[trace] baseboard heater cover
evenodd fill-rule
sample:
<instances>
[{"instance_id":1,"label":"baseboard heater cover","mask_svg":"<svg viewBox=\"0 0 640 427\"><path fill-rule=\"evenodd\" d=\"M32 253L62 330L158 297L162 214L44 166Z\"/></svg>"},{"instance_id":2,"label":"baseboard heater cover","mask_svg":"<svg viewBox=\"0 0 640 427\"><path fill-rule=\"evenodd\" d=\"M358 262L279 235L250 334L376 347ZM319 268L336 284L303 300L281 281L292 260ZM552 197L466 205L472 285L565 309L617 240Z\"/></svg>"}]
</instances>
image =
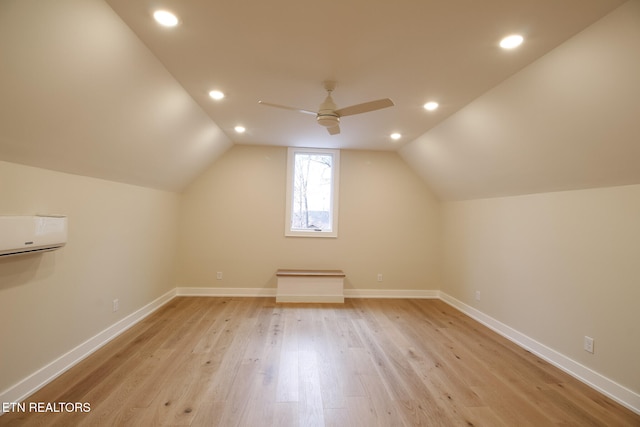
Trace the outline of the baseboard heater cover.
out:
<instances>
[{"instance_id":1,"label":"baseboard heater cover","mask_svg":"<svg viewBox=\"0 0 640 427\"><path fill-rule=\"evenodd\" d=\"M340 270L307 270L281 269L276 272L277 280L276 302L303 302L344 303L344 279L346 276L344 272Z\"/></svg>"}]
</instances>

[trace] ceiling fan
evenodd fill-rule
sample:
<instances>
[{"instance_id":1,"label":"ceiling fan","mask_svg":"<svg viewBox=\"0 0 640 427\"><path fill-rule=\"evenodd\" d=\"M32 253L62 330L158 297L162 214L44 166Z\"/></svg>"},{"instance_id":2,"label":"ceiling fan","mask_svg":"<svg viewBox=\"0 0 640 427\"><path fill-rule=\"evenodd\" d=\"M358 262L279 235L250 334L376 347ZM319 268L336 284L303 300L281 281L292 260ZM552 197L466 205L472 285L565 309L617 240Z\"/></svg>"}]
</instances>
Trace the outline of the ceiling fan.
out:
<instances>
[{"instance_id":1,"label":"ceiling fan","mask_svg":"<svg viewBox=\"0 0 640 427\"><path fill-rule=\"evenodd\" d=\"M393 106L395 105L392 100L388 98L380 99L368 102L358 104L343 108L338 109L331 96L336 85L336 81L326 81L322 83L328 95L319 107L318 112L261 101L258 104L279 108L301 112L302 113L315 115L317 123L327 128L329 134L334 135L341 133L339 125L341 117L369 112Z\"/></svg>"}]
</instances>

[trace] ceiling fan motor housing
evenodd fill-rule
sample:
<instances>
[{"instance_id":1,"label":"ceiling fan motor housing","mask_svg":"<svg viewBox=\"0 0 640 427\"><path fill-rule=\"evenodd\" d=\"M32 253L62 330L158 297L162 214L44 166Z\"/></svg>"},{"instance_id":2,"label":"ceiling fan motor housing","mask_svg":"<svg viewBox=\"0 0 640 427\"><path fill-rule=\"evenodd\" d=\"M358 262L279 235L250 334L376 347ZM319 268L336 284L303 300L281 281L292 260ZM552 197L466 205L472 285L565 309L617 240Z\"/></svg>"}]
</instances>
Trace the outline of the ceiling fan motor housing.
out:
<instances>
[{"instance_id":1,"label":"ceiling fan motor housing","mask_svg":"<svg viewBox=\"0 0 640 427\"><path fill-rule=\"evenodd\" d=\"M325 127L329 128L334 127L339 125L339 115L335 111L337 107L333 100L331 96L331 89L327 88L328 92L328 95L320 106L318 112L316 119L318 124ZM329 82L325 82L325 86L326 84Z\"/></svg>"},{"instance_id":2,"label":"ceiling fan motor housing","mask_svg":"<svg viewBox=\"0 0 640 427\"><path fill-rule=\"evenodd\" d=\"M334 113L333 112L326 114L321 113L323 112L319 112L316 118L318 124L325 127L334 127L339 125L340 120L338 116Z\"/></svg>"}]
</instances>

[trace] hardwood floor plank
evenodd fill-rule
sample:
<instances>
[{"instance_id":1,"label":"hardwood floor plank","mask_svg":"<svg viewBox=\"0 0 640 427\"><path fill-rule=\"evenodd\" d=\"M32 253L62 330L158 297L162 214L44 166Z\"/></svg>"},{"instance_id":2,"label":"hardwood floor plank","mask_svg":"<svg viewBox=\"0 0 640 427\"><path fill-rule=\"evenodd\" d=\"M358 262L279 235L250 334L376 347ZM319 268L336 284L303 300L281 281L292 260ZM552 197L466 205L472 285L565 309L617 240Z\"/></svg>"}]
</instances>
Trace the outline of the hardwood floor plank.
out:
<instances>
[{"instance_id":1,"label":"hardwood floor plank","mask_svg":"<svg viewBox=\"0 0 640 427\"><path fill-rule=\"evenodd\" d=\"M393 399L388 390L377 375L361 375L361 380L366 391L366 395L370 400L375 412L376 425L407 425L404 415L399 409L396 404L397 399Z\"/></svg>"},{"instance_id":2,"label":"hardwood floor plank","mask_svg":"<svg viewBox=\"0 0 640 427\"><path fill-rule=\"evenodd\" d=\"M0 417L0 426L148 426L179 425L204 426L394 426L514 426L640 426L640 415L634 413L493 332L439 300L401 300L349 299L343 304L276 304L274 298L240 298L178 297L28 398L27 402L91 402L91 412L23 413L13 411Z\"/></svg>"},{"instance_id":3,"label":"hardwood floor plank","mask_svg":"<svg viewBox=\"0 0 640 427\"><path fill-rule=\"evenodd\" d=\"M164 382L156 383L138 388L145 390L147 394L115 392L123 402L116 406L121 409L110 418L114 422L123 418L123 414L131 412L136 413L137 405L148 407L153 414L150 418L156 423L160 420L169 420L170 423L178 425L189 425L194 416L195 398L207 387L215 369L205 355L178 349L192 350L201 338L202 331L208 330L212 321L211 315L213 307L207 304L192 308L193 315L188 321L184 322L177 334L181 337L172 343L177 348L171 348L172 354L166 359L166 363L156 365L155 369L163 369L163 371L155 371L156 375L148 378L164 378ZM160 350L168 350L166 341Z\"/></svg>"},{"instance_id":4,"label":"hardwood floor plank","mask_svg":"<svg viewBox=\"0 0 640 427\"><path fill-rule=\"evenodd\" d=\"M366 395L364 389L358 373L359 364L357 355L353 352L357 351L350 348L345 352L345 365L343 371L343 376L341 380L342 390L345 400L347 397L362 396Z\"/></svg>"},{"instance_id":5,"label":"hardwood floor plank","mask_svg":"<svg viewBox=\"0 0 640 427\"><path fill-rule=\"evenodd\" d=\"M367 427L380 425L372 400L366 396L352 396L346 398L347 412L349 417L348 420L348 425L355 427Z\"/></svg>"},{"instance_id":6,"label":"hardwood floor plank","mask_svg":"<svg viewBox=\"0 0 640 427\"><path fill-rule=\"evenodd\" d=\"M431 426L454 425L451 418L447 416L445 411L432 399L422 400L398 401L397 403L401 409L408 426ZM456 423L462 425L467 424L462 422Z\"/></svg>"},{"instance_id":7,"label":"hardwood floor plank","mask_svg":"<svg viewBox=\"0 0 640 427\"><path fill-rule=\"evenodd\" d=\"M344 427L348 425L348 414L345 407L341 408L328 408L324 409L324 415L325 427Z\"/></svg>"},{"instance_id":8,"label":"hardwood floor plank","mask_svg":"<svg viewBox=\"0 0 640 427\"><path fill-rule=\"evenodd\" d=\"M325 409L332 408L344 408L344 389L346 382L350 379L347 374L347 363L346 355L347 343L337 331L337 321L336 314L334 309L329 308L319 310L321 326L319 340L321 344L318 348L317 352L318 358L318 366L323 406Z\"/></svg>"},{"instance_id":9,"label":"hardwood floor plank","mask_svg":"<svg viewBox=\"0 0 640 427\"><path fill-rule=\"evenodd\" d=\"M258 373L259 365L258 361L254 359L244 359L239 365L235 372L232 384L229 387L229 391L224 398L225 404L221 420L221 424L226 426L245 425L250 425L243 422L249 407L249 403L251 402L252 388L255 384L253 380Z\"/></svg>"},{"instance_id":10,"label":"hardwood floor plank","mask_svg":"<svg viewBox=\"0 0 640 427\"><path fill-rule=\"evenodd\" d=\"M284 351L281 355L279 363L276 397L275 402L299 402L299 366L298 362L299 358L298 351Z\"/></svg>"},{"instance_id":11,"label":"hardwood floor plank","mask_svg":"<svg viewBox=\"0 0 640 427\"><path fill-rule=\"evenodd\" d=\"M250 334L257 318L247 316L251 311L245 310L246 317L242 315L242 312L236 313L230 318L225 320L228 322L223 337L212 350L212 352L219 352L222 358L219 369L216 376L214 377L206 394L215 401L226 401L241 366L243 359L243 355L249 343Z\"/></svg>"},{"instance_id":12,"label":"hardwood floor plank","mask_svg":"<svg viewBox=\"0 0 640 427\"><path fill-rule=\"evenodd\" d=\"M261 332L252 338L256 346L250 346L245 356L248 360L255 360L258 364L257 374L253 378L249 389L247 409L241 420L240 425L272 425L276 416L274 404L277 396L278 376L282 351L282 319L279 307L265 309L261 316L263 322L268 322L265 333ZM261 346L257 346L261 342Z\"/></svg>"},{"instance_id":13,"label":"hardwood floor plank","mask_svg":"<svg viewBox=\"0 0 640 427\"><path fill-rule=\"evenodd\" d=\"M568 377L567 381L550 385L549 390L546 392L547 398L553 400L560 412L564 414L568 411L573 414L581 414L584 410L590 418L594 419L593 423L600 423L600 425L619 425L640 426L640 421L637 416L629 411L616 411L615 409L618 405L610 399L585 385ZM558 399L557 396L562 396L563 399Z\"/></svg>"},{"instance_id":14,"label":"hardwood floor plank","mask_svg":"<svg viewBox=\"0 0 640 427\"><path fill-rule=\"evenodd\" d=\"M384 385L389 399L398 400L410 400L410 393L400 379L398 374L396 373L395 368L380 345L377 340L380 336L380 328L364 319L356 322L357 329L364 343L368 356L375 367L376 374Z\"/></svg>"},{"instance_id":15,"label":"hardwood floor plank","mask_svg":"<svg viewBox=\"0 0 640 427\"><path fill-rule=\"evenodd\" d=\"M553 420L547 416L520 394L514 395L507 387L487 386L485 387L474 387L475 393L484 401L486 406L491 408L493 412L501 418L506 424L511 425L517 424L525 426L536 426L553 425Z\"/></svg>"},{"instance_id":16,"label":"hardwood floor plank","mask_svg":"<svg viewBox=\"0 0 640 427\"><path fill-rule=\"evenodd\" d=\"M273 412L274 414L272 426L292 427L300 425L298 423L299 416L298 415L298 402L279 402L273 404Z\"/></svg>"},{"instance_id":17,"label":"hardwood floor plank","mask_svg":"<svg viewBox=\"0 0 640 427\"><path fill-rule=\"evenodd\" d=\"M299 353L299 369L300 399L298 408L299 412L299 426L324 426L324 413L321 388L318 365L318 357L316 352L311 350L301 350Z\"/></svg>"},{"instance_id":18,"label":"hardwood floor plank","mask_svg":"<svg viewBox=\"0 0 640 427\"><path fill-rule=\"evenodd\" d=\"M470 416L471 422L474 426L480 426L503 427L511 427L511 425L505 423L505 421L496 414L493 409L487 406L480 407L476 407L468 408L467 410Z\"/></svg>"},{"instance_id":19,"label":"hardwood floor plank","mask_svg":"<svg viewBox=\"0 0 640 427\"><path fill-rule=\"evenodd\" d=\"M96 411L95 416L95 422L98 424L125 425L138 414L135 410L135 404L137 400L134 398L140 389L152 378L162 378L163 369L175 355L175 351L167 349L159 349L150 355L141 355L138 368L133 369L129 375L123 379L120 385L116 386L113 392L99 403L92 411Z\"/></svg>"},{"instance_id":20,"label":"hardwood floor plank","mask_svg":"<svg viewBox=\"0 0 640 427\"><path fill-rule=\"evenodd\" d=\"M224 410L225 402L213 402L205 401L200 407L195 416L192 423L193 426L221 426L221 417ZM149 426L153 424L141 423L134 425L138 426Z\"/></svg>"}]
</instances>

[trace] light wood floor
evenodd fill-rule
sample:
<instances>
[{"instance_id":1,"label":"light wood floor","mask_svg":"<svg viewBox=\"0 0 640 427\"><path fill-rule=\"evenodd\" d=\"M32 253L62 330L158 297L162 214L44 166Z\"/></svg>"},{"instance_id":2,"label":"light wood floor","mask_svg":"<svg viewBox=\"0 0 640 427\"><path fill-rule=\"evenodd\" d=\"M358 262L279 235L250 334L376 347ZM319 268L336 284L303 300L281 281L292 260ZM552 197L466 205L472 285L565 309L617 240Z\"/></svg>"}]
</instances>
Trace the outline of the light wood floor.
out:
<instances>
[{"instance_id":1,"label":"light wood floor","mask_svg":"<svg viewBox=\"0 0 640 427\"><path fill-rule=\"evenodd\" d=\"M31 397L28 402L89 402L90 413L8 413L0 418L0 425L51 425L158 426L163 425L224 426L539 426L640 426L640 417L496 334L439 300L395 300L349 299L343 304L276 304L273 298L176 298Z\"/></svg>"}]
</instances>

